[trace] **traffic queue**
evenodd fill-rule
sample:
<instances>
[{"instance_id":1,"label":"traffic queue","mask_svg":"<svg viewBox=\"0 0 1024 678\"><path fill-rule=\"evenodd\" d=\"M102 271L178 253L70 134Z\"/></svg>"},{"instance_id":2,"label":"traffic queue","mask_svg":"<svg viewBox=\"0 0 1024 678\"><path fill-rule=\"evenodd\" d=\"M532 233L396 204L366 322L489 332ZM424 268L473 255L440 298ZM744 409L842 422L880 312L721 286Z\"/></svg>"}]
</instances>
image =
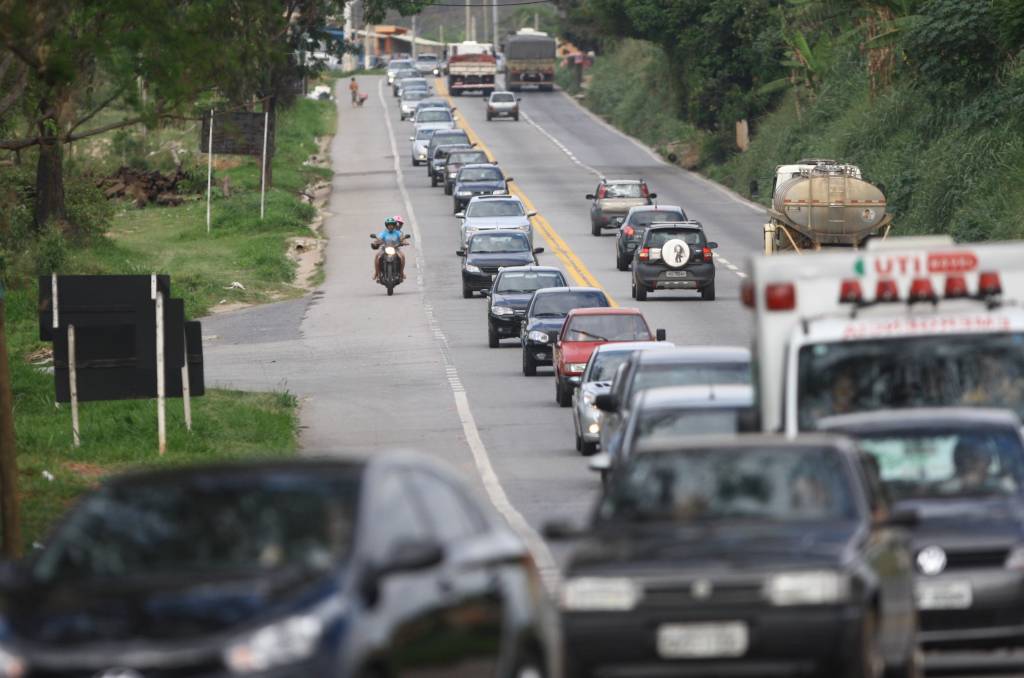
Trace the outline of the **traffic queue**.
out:
<instances>
[{"instance_id":1,"label":"traffic queue","mask_svg":"<svg viewBox=\"0 0 1024 678\"><path fill-rule=\"evenodd\" d=\"M543 536L570 549L554 591L547 591L534 548L454 473L422 456L384 452L364 461L314 461L145 472L108 481L74 508L30 559L0 563L0 678L206 676L381 678L436 675L498 678L670 676L803 676L868 678L921 676L924 650L1014 648L1024 645L1024 315L1024 243L956 244L945 238L878 238L857 249L752 257L741 293L756 328L753 346L693 346L652 326L638 308L618 308L601 288L578 286L559 267L540 265L532 212L508 187L513 180L459 128L457 112L414 67L389 70L401 117L414 121L409 160L453 201L463 297L484 296L487 347L518 341L524 379L550 372L556 407L569 408L576 449L587 459L599 497L585 525L549 521ZM663 205L644 179L606 178L589 194L591 234L615 229L615 267L631 275L636 302L665 290L684 290L714 301L716 244L681 205Z\"/></svg>"}]
</instances>

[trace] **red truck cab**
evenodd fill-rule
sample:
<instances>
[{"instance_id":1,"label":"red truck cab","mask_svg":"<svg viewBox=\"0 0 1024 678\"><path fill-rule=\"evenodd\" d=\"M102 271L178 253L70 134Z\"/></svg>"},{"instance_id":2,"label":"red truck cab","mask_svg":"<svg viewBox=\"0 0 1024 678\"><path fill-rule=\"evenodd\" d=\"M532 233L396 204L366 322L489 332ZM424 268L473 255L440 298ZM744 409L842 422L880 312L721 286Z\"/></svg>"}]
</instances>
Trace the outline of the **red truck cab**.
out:
<instances>
[{"instance_id":1,"label":"red truck cab","mask_svg":"<svg viewBox=\"0 0 1024 678\"><path fill-rule=\"evenodd\" d=\"M594 350L603 343L665 340L665 331L660 329L653 333L640 311L633 308L577 308L570 311L566 317L553 350L553 361L556 389L556 403L565 408L571 403L572 393Z\"/></svg>"}]
</instances>

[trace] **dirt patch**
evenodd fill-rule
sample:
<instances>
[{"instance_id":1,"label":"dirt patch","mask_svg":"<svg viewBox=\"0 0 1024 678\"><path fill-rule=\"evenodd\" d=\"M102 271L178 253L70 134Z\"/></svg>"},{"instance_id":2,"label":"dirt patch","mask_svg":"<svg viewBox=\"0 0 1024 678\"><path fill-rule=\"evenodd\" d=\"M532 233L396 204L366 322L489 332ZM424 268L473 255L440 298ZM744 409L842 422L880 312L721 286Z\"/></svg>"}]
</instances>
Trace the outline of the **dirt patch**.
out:
<instances>
[{"instance_id":1,"label":"dirt patch","mask_svg":"<svg viewBox=\"0 0 1024 678\"><path fill-rule=\"evenodd\" d=\"M75 475L80 479L91 485L98 485L100 480L113 472L109 469L100 465L81 462L63 462L62 467Z\"/></svg>"},{"instance_id":2,"label":"dirt patch","mask_svg":"<svg viewBox=\"0 0 1024 678\"><path fill-rule=\"evenodd\" d=\"M299 287L308 290L312 289L312 280L318 266L322 262L326 241L315 237L296 237L289 239L289 250L288 255L297 265L294 284Z\"/></svg>"},{"instance_id":3,"label":"dirt patch","mask_svg":"<svg viewBox=\"0 0 1024 678\"><path fill-rule=\"evenodd\" d=\"M215 315L240 310L253 306L254 304L242 302L229 302L226 300L222 300L219 304L209 309L209 314Z\"/></svg>"}]
</instances>

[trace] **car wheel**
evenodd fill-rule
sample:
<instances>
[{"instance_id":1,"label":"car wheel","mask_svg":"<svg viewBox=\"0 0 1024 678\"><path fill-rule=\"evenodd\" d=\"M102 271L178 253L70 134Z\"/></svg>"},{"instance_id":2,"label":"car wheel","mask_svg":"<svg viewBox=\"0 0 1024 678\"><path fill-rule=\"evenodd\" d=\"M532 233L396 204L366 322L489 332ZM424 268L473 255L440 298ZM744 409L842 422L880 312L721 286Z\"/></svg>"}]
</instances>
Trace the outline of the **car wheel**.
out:
<instances>
[{"instance_id":1,"label":"car wheel","mask_svg":"<svg viewBox=\"0 0 1024 678\"><path fill-rule=\"evenodd\" d=\"M600 473L602 488L607 488L608 483L609 479L609 474L608 470L601 470Z\"/></svg>"},{"instance_id":2,"label":"car wheel","mask_svg":"<svg viewBox=\"0 0 1024 678\"><path fill-rule=\"evenodd\" d=\"M576 432L575 437L575 450L582 452L584 443L580 434Z\"/></svg>"},{"instance_id":3,"label":"car wheel","mask_svg":"<svg viewBox=\"0 0 1024 678\"><path fill-rule=\"evenodd\" d=\"M562 382L560 378L556 376L556 401L560 407L568 407L571 403L571 391Z\"/></svg>"},{"instance_id":4,"label":"car wheel","mask_svg":"<svg viewBox=\"0 0 1024 678\"><path fill-rule=\"evenodd\" d=\"M431 174L430 181L431 179L431 187L435 187L439 184L438 183L436 176L437 175Z\"/></svg>"},{"instance_id":5,"label":"car wheel","mask_svg":"<svg viewBox=\"0 0 1024 678\"><path fill-rule=\"evenodd\" d=\"M701 296L703 300L707 301L711 301L715 300L716 293L715 292L715 284L712 280L712 282L705 285L701 290Z\"/></svg>"},{"instance_id":6,"label":"car wheel","mask_svg":"<svg viewBox=\"0 0 1024 678\"><path fill-rule=\"evenodd\" d=\"M636 299L636 287L635 280L633 280L631 284L631 298Z\"/></svg>"},{"instance_id":7,"label":"car wheel","mask_svg":"<svg viewBox=\"0 0 1024 678\"><path fill-rule=\"evenodd\" d=\"M645 286L636 284L634 279L635 299L638 301L646 301L648 295L648 291Z\"/></svg>"},{"instance_id":8,"label":"car wheel","mask_svg":"<svg viewBox=\"0 0 1024 678\"><path fill-rule=\"evenodd\" d=\"M415 167L419 164L415 158L413 158L411 162L413 167Z\"/></svg>"},{"instance_id":9,"label":"car wheel","mask_svg":"<svg viewBox=\"0 0 1024 678\"><path fill-rule=\"evenodd\" d=\"M453 190L451 185L447 183L445 185L444 191L446 195L452 195Z\"/></svg>"},{"instance_id":10,"label":"car wheel","mask_svg":"<svg viewBox=\"0 0 1024 678\"><path fill-rule=\"evenodd\" d=\"M861 626L856 653L846 665L846 670L843 675L847 678L882 678L885 672L885 660L882 653L878 630L877 613L872 610L865 613Z\"/></svg>"},{"instance_id":11,"label":"car wheel","mask_svg":"<svg viewBox=\"0 0 1024 678\"><path fill-rule=\"evenodd\" d=\"M532 377L536 376L537 368L534 358L529 353L529 351L525 346L523 350L522 365L523 375L527 377Z\"/></svg>"},{"instance_id":12,"label":"car wheel","mask_svg":"<svg viewBox=\"0 0 1024 678\"><path fill-rule=\"evenodd\" d=\"M489 324L488 327L488 342L489 348L499 348L499 338L496 330L493 325Z\"/></svg>"},{"instance_id":13,"label":"car wheel","mask_svg":"<svg viewBox=\"0 0 1024 678\"><path fill-rule=\"evenodd\" d=\"M468 299L473 297L473 290L464 284L462 288L462 295L464 299Z\"/></svg>"},{"instance_id":14,"label":"car wheel","mask_svg":"<svg viewBox=\"0 0 1024 678\"><path fill-rule=\"evenodd\" d=\"M493 116L492 115L488 113L486 117L487 121L491 121L493 120Z\"/></svg>"},{"instance_id":15,"label":"car wheel","mask_svg":"<svg viewBox=\"0 0 1024 678\"><path fill-rule=\"evenodd\" d=\"M621 257L616 257L616 264L617 270L621 271L625 271L629 270L629 263L627 258Z\"/></svg>"},{"instance_id":16,"label":"car wheel","mask_svg":"<svg viewBox=\"0 0 1024 678\"><path fill-rule=\"evenodd\" d=\"M519 115L517 112L513 117L513 118L515 121L519 121Z\"/></svg>"},{"instance_id":17,"label":"car wheel","mask_svg":"<svg viewBox=\"0 0 1024 678\"><path fill-rule=\"evenodd\" d=\"M602 236L602 230L600 226L596 222L592 221L591 232L593 236Z\"/></svg>"},{"instance_id":18,"label":"car wheel","mask_svg":"<svg viewBox=\"0 0 1024 678\"><path fill-rule=\"evenodd\" d=\"M580 450L584 456L591 456L597 452L598 444L597 442L591 442L583 441Z\"/></svg>"}]
</instances>

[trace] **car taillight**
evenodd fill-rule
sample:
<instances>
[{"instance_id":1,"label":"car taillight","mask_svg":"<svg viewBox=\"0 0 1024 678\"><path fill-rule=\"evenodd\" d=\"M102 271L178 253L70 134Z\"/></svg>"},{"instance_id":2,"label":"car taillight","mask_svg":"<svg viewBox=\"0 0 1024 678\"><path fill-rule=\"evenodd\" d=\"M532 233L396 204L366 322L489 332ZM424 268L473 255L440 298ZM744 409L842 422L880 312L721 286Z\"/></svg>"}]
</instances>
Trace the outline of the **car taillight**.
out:
<instances>
[{"instance_id":1,"label":"car taillight","mask_svg":"<svg viewBox=\"0 0 1024 678\"><path fill-rule=\"evenodd\" d=\"M631 226L625 226L623 229L623 234L627 237L633 237L635 233L635 229Z\"/></svg>"},{"instance_id":2,"label":"car taillight","mask_svg":"<svg viewBox=\"0 0 1024 678\"><path fill-rule=\"evenodd\" d=\"M946 277L945 286L945 297L950 299L957 298L962 298L968 296L968 290L966 280L963 276L952 276Z\"/></svg>"},{"instance_id":3,"label":"car taillight","mask_svg":"<svg viewBox=\"0 0 1024 678\"><path fill-rule=\"evenodd\" d=\"M796 294L795 285L792 283L773 283L767 285L765 289L765 303L768 310L778 311L795 310Z\"/></svg>"},{"instance_id":4,"label":"car taillight","mask_svg":"<svg viewBox=\"0 0 1024 678\"><path fill-rule=\"evenodd\" d=\"M937 301L930 278L917 278L912 281L909 294L909 300L911 303L925 301Z\"/></svg>"},{"instance_id":5,"label":"car taillight","mask_svg":"<svg viewBox=\"0 0 1024 678\"><path fill-rule=\"evenodd\" d=\"M650 256L650 249L645 247L640 250L638 257L641 261L648 261Z\"/></svg>"},{"instance_id":6,"label":"car taillight","mask_svg":"<svg viewBox=\"0 0 1024 678\"><path fill-rule=\"evenodd\" d=\"M641 189L642 195L645 199L649 197L649 190L647 185L645 184L641 184Z\"/></svg>"},{"instance_id":7,"label":"car taillight","mask_svg":"<svg viewBox=\"0 0 1024 678\"><path fill-rule=\"evenodd\" d=\"M979 274L979 296L992 296L1001 294L1001 282L999 274L995 272L983 272Z\"/></svg>"},{"instance_id":8,"label":"car taillight","mask_svg":"<svg viewBox=\"0 0 1024 678\"><path fill-rule=\"evenodd\" d=\"M755 294L753 282L746 280L741 285L741 301L743 305L750 308L754 308L755 304Z\"/></svg>"},{"instance_id":9,"label":"car taillight","mask_svg":"<svg viewBox=\"0 0 1024 678\"><path fill-rule=\"evenodd\" d=\"M839 303L860 303L863 299L859 281L851 279L849 280L843 280L841 284Z\"/></svg>"},{"instance_id":10,"label":"car taillight","mask_svg":"<svg viewBox=\"0 0 1024 678\"><path fill-rule=\"evenodd\" d=\"M597 194L597 199L601 199L605 198L607 193L607 188L603 185L599 187Z\"/></svg>"},{"instance_id":11,"label":"car taillight","mask_svg":"<svg viewBox=\"0 0 1024 678\"><path fill-rule=\"evenodd\" d=\"M709 247L705 246L703 249L703 258L704 262L708 262L712 261L713 254L712 251Z\"/></svg>"},{"instance_id":12,"label":"car taillight","mask_svg":"<svg viewBox=\"0 0 1024 678\"><path fill-rule=\"evenodd\" d=\"M878 280L876 287L875 302L893 302L899 300L899 293L897 284L895 280L888 279Z\"/></svg>"}]
</instances>

